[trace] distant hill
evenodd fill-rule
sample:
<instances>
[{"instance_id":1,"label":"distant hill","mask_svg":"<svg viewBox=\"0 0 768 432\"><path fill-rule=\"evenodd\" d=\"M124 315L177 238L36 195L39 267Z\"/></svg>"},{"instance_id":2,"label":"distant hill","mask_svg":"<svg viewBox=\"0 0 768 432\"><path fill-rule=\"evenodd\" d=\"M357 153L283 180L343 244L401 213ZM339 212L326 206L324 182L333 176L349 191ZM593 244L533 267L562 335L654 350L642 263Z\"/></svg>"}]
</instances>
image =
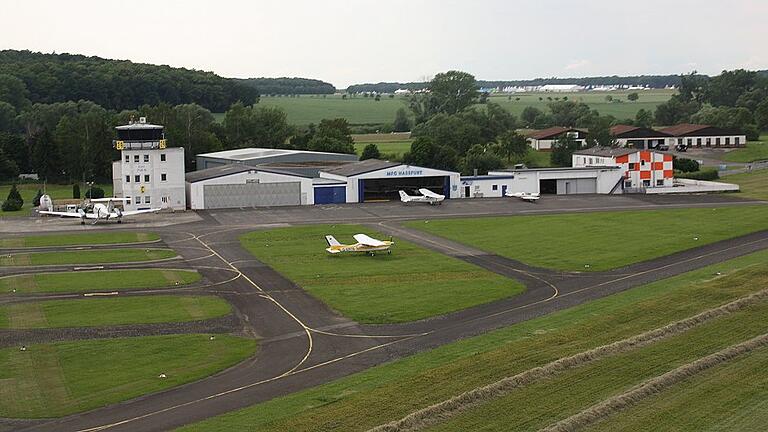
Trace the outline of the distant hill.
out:
<instances>
[{"instance_id":1,"label":"distant hill","mask_svg":"<svg viewBox=\"0 0 768 432\"><path fill-rule=\"evenodd\" d=\"M258 101L259 93L253 86L247 85L239 80L224 78L210 72L156 65L67 54L46 54L27 51L5 50L0 52L0 75L7 74L18 78L26 85L28 99L33 103L48 103L83 100L90 100L106 108L115 110L132 109L144 104L156 105L163 102L173 105L189 103L196 103L214 112L223 112L233 103L239 100L248 105Z\"/></svg>"},{"instance_id":2,"label":"distant hill","mask_svg":"<svg viewBox=\"0 0 768 432\"><path fill-rule=\"evenodd\" d=\"M319 80L314 79L281 77L282 78L252 78L237 80L258 90L261 95L274 95L278 94L282 95L291 94L331 94L335 93L336 89L332 84Z\"/></svg>"}]
</instances>

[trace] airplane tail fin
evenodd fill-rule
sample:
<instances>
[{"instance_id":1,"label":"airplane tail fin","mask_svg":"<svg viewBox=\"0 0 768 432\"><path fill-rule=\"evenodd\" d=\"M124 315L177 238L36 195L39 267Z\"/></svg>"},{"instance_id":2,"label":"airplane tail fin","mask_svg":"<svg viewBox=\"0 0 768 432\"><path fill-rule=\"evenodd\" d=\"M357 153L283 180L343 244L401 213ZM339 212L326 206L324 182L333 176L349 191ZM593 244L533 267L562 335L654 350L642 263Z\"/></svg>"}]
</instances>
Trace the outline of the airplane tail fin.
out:
<instances>
[{"instance_id":1,"label":"airplane tail fin","mask_svg":"<svg viewBox=\"0 0 768 432\"><path fill-rule=\"evenodd\" d=\"M334 236L330 235L326 235L325 238L329 246L338 246L342 244L337 240L336 240Z\"/></svg>"},{"instance_id":2,"label":"airplane tail fin","mask_svg":"<svg viewBox=\"0 0 768 432\"><path fill-rule=\"evenodd\" d=\"M399 192L400 197L402 202L406 202L410 201L410 197L405 191L401 190Z\"/></svg>"}]
</instances>

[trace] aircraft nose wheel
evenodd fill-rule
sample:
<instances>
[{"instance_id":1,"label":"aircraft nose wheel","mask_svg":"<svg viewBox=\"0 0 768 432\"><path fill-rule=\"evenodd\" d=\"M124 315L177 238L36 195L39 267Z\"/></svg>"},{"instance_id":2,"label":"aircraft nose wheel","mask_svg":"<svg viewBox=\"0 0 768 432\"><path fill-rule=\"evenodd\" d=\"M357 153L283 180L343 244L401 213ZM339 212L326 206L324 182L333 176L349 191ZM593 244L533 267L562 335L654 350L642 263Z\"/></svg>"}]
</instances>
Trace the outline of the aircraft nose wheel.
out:
<instances>
[{"instance_id":1,"label":"aircraft nose wheel","mask_svg":"<svg viewBox=\"0 0 768 432\"><path fill-rule=\"evenodd\" d=\"M391 249L390 251L389 249L387 252L388 255L391 255L392 253Z\"/></svg>"}]
</instances>

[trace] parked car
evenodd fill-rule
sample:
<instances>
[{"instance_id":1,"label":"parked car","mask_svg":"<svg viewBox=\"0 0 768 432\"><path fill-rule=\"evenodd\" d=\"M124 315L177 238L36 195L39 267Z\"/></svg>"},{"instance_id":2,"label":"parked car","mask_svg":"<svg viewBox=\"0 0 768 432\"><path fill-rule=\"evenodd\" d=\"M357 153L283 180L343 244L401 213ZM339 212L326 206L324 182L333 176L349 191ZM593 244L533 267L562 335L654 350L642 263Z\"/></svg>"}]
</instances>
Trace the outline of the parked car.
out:
<instances>
[{"instance_id":1,"label":"parked car","mask_svg":"<svg viewBox=\"0 0 768 432\"><path fill-rule=\"evenodd\" d=\"M679 152L686 152L687 150L687 146L683 144L679 144L674 148Z\"/></svg>"},{"instance_id":2,"label":"parked car","mask_svg":"<svg viewBox=\"0 0 768 432\"><path fill-rule=\"evenodd\" d=\"M658 146L657 144L656 150L663 151L668 151L669 149L669 145L665 144L659 144Z\"/></svg>"}]
</instances>

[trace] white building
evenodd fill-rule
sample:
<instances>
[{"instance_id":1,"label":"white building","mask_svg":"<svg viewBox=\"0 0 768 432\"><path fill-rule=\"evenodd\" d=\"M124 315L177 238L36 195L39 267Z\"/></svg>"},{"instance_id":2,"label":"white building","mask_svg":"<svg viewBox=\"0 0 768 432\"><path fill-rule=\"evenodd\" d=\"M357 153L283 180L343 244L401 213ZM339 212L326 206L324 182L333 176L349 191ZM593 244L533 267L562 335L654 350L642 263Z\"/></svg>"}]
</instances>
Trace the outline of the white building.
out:
<instances>
[{"instance_id":1,"label":"white building","mask_svg":"<svg viewBox=\"0 0 768 432\"><path fill-rule=\"evenodd\" d=\"M726 129L707 125L693 124L680 124L660 130L672 137L667 140L670 147L677 145L684 145L687 147L705 148L714 147L741 147L746 146L747 139L745 133L741 131L730 129Z\"/></svg>"},{"instance_id":2,"label":"white building","mask_svg":"<svg viewBox=\"0 0 768 432\"><path fill-rule=\"evenodd\" d=\"M124 205L125 210L133 210L151 208L170 208L176 210L184 210L186 205L184 175L185 169L184 149L180 147L168 148L163 133L163 126L146 123L145 117L138 122L116 127L118 138L113 143L114 147L122 152L119 160L112 163L114 196L128 198Z\"/></svg>"},{"instance_id":3,"label":"white building","mask_svg":"<svg viewBox=\"0 0 768 432\"><path fill-rule=\"evenodd\" d=\"M626 148L594 147L574 152L572 159L572 167L620 167L625 188L641 188L672 187L674 183L673 160L671 155L655 151Z\"/></svg>"},{"instance_id":4,"label":"white building","mask_svg":"<svg viewBox=\"0 0 768 432\"><path fill-rule=\"evenodd\" d=\"M539 150L548 151L552 150L554 143L559 139L566 136L578 142L581 147L586 146L587 131L584 129L571 128L557 126L546 129L530 131L526 136L528 143L533 149L539 151Z\"/></svg>"},{"instance_id":5,"label":"white building","mask_svg":"<svg viewBox=\"0 0 768 432\"><path fill-rule=\"evenodd\" d=\"M508 192L513 193L520 192L563 195L568 194L621 194L622 173L619 167L611 166L603 167L586 167L538 168L492 171L486 176L461 176L461 198L477 198L502 197Z\"/></svg>"}]
</instances>

